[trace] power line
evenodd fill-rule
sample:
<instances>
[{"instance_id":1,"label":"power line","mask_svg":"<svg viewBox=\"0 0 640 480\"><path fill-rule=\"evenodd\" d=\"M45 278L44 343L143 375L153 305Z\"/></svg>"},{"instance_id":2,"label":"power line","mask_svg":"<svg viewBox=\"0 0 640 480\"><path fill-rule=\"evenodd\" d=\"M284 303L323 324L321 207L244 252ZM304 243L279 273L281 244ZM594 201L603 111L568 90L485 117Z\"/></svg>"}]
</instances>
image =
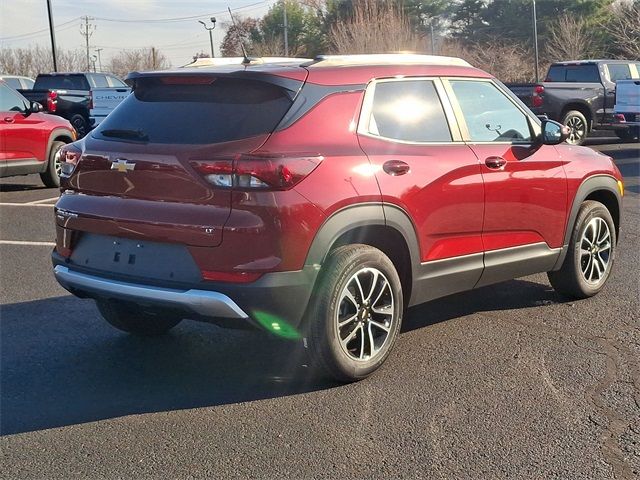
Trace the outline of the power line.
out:
<instances>
[{"instance_id":1,"label":"power line","mask_svg":"<svg viewBox=\"0 0 640 480\"><path fill-rule=\"evenodd\" d=\"M49 28L44 29L31 32L12 36L4 37L0 37L0 41L4 42L5 41L20 40L25 39L31 37L35 37L49 34ZM55 31L59 31L71 28L75 22L82 17L76 17L68 21L58 24ZM59 28L65 26L65 28Z\"/></svg>"},{"instance_id":2,"label":"power line","mask_svg":"<svg viewBox=\"0 0 640 480\"><path fill-rule=\"evenodd\" d=\"M156 23L165 23L189 21L205 17L209 17L215 15L223 15L228 14L227 11L219 11L215 12L182 17L178 17L159 19L119 19L100 17L95 17L96 20L111 22L126 23L145 23L149 24ZM261 7L270 3L274 0L263 0L263 1L235 8L234 11L245 10L254 7Z\"/></svg>"}]
</instances>

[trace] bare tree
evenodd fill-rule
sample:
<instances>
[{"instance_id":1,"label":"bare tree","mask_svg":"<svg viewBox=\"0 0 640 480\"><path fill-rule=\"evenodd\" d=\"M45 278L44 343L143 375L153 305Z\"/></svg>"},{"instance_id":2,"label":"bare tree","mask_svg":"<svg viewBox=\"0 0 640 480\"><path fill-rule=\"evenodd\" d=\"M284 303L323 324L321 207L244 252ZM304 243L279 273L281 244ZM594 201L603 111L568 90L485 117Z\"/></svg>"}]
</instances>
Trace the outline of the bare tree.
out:
<instances>
[{"instance_id":1,"label":"bare tree","mask_svg":"<svg viewBox=\"0 0 640 480\"><path fill-rule=\"evenodd\" d=\"M604 24L604 28L611 37L614 44L617 55L622 58L631 59L640 59L640 2L626 3L621 3L614 5L613 15L610 21Z\"/></svg>"},{"instance_id":2,"label":"bare tree","mask_svg":"<svg viewBox=\"0 0 640 480\"><path fill-rule=\"evenodd\" d=\"M34 77L41 73L50 73L53 69L53 65L51 53L49 49L37 46L26 48L10 48L0 49L0 72L12 75L22 75L30 77ZM63 72L82 71L86 68L86 64L85 55L82 50L62 50L57 50L58 70Z\"/></svg>"},{"instance_id":3,"label":"bare tree","mask_svg":"<svg viewBox=\"0 0 640 480\"><path fill-rule=\"evenodd\" d=\"M600 53L600 49L596 38L593 34L591 27L585 19L572 15L564 14L556 19L549 27L548 31L549 37L546 47L546 53L549 60L554 61L597 57Z\"/></svg>"},{"instance_id":4,"label":"bare tree","mask_svg":"<svg viewBox=\"0 0 640 480\"><path fill-rule=\"evenodd\" d=\"M481 44L467 45L461 42L449 40L445 41L440 52L445 55L463 58L474 66L490 73L504 82L524 82L531 81L534 76L532 61L533 53L527 48L517 44L507 44L495 39Z\"/></svg>"},{"instance_id":5,"label":"bare tree","mask_svg":"<svg viewBox=\"0 0 640 480\"><path fill-rule=\"evenodd\" d=\"M399 6L391 2L382 2L374 0L353 0L353 14L350 18L337 23L329 33L329 43L334 53L341 54L372 53L387 53L403 51L424 51L424 40L413 30L408 18Z\"/></svg>"},{"instance_id":6,"label":"bare tree","mask_svg":"<svg viewBox=\"0 0 640 480\"><path fill-rule=\"evenodd\" d=\"M111 59L108 67L111 72L121 77L125 76L132 71L159 70L169 68L171 65L166 56L153 46L149 48L145 48L133 50L126 50L122 51Z\"/></svg>"}]
</instances>

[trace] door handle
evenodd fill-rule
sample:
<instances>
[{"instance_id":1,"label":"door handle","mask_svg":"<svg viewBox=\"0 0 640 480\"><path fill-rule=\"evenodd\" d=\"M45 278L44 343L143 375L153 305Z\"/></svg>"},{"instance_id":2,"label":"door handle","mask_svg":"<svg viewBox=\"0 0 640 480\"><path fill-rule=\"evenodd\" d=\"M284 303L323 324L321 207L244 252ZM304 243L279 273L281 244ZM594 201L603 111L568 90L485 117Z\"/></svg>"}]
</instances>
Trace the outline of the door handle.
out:
<instances>
[{"instance_id":1,"label":"door handle","mask_svg":"<svg viewBox=\"0 0 640 480\"><path fill-rule=\"evenodd\" d=\"M5 117L3 120L7 123L14 123L15 119L12 117Z\"/></svg>"},{"instance_id":2,"label":"door handle","mask_svg":"<svg viewBox=\"0 0 640 480\"><path fill-rule=\"evenodd\" d=\"M410 168L409 164L399 160L389 160L383 164L383 170L388 174L392 176L396 176L403 175L409 172Z\"/></svg>"},{"instance_id":3,"label":"door handle","mask_svg":"<svg viewBox=\"0 0 640 480\"><path fill-rule=\"evenodd\" d=\"M507 162L504 158L497 156L491 156L485 159L485 163L488 168L500 170L503 169Z\"/></svg>"}]
</instances>

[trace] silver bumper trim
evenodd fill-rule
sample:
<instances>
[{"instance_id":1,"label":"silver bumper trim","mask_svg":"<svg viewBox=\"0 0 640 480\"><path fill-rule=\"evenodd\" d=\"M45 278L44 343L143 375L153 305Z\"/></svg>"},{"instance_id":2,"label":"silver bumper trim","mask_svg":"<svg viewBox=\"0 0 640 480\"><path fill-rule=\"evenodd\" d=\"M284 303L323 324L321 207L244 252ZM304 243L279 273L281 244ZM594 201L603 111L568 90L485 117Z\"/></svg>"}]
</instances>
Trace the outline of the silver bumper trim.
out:
<instances>
[{"instance_id":1,"label":"silver bumper trim","mask_svg":"<svg viewBox=\"0 0 640 480\"><path fill-rule=\"evenodd\" d=\"M57 280L66 290L76 290L108 297L119 298L142 301L146 300L163 305L180 307L201 315L213 317L247 319L248 315L232 300L222 293L197 289L179 290L125 282L103 278L73 271L63 265L59 265L54 268L54 273Z\"/></svg>"}]
</instances>

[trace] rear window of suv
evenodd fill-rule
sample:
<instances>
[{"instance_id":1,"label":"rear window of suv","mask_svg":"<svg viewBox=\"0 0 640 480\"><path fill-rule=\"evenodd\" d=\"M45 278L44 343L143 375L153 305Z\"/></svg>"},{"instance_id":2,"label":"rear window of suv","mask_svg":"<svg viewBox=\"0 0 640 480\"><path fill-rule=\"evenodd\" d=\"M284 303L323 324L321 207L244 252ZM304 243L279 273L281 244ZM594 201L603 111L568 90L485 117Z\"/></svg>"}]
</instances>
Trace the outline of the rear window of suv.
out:
<instances>
[{"instance_id":1,"label":"rear window of suv","mask_svg":"<svg viewBox=\"0 0 640 480\"><path fill-rule=\"evenodd\" d=\"M133 94L128 96L100 125L93 135L104 140L136 139L126 132L135 132L139 139L145 142L167 144L208 144L232 141L272 132L291 106L293 95L291 91L267 82L235 78L195 77L199 79L190 81L188 76L178 77L154 77L138 79Z\"/></svg>"}]
</instances>

